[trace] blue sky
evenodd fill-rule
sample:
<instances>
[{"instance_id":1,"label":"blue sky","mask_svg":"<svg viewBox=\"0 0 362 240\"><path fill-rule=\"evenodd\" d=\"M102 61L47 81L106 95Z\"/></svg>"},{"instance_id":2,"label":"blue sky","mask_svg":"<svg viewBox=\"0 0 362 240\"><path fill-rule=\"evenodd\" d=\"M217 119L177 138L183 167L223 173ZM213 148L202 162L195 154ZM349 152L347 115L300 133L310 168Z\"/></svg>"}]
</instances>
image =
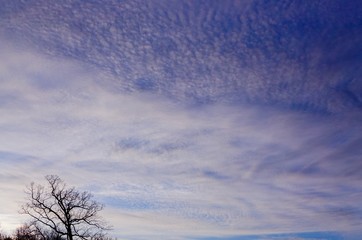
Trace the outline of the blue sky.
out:
<instances>
[{"instance_id":1,"label":"blue sky","mask_svg":"<svg viewBox=\"0 0 362 240\"><path fill-rule=\"evenodd\" d=\"M360 239L362 220L362 123L362 30L362 3L358 1L331 0L327 1L269 1L249 0L167 1L163 0L141 1L93 1L1 0L0 15L0 192L0 229L10 232L27 219L17 213L24 198L23 188L32 181L43 182L46 174L57 174L69 184L92 192L98 200L106 205L103 215L115 228L110 234L121 239L299 239Z\"/></svg>"}]
</instances>

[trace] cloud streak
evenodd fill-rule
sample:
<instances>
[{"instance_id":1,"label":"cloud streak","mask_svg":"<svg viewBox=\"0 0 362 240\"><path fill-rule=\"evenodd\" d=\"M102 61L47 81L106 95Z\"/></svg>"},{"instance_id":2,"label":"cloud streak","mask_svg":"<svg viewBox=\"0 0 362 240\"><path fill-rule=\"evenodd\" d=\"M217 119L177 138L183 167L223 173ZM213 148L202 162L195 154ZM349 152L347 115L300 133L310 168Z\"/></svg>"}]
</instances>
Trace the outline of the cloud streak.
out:
<instances>
[{"instance_id":1,"label":"cloud streak","mask_svg":"<svg viewBox=\"0 0 362 240\"><path fill-rule=\"evenodd\" d=\"M361 127L359 123L361 116L356 114L354 119L346 124L343 117L330 118L303 113L294 113L268 108L217 104L201 107L171 103L160 97L138 94L117 94L101 86L102 79L87 73L73 61L65 60L54 62L32 52L4 51L8 58L1 63L1 99L6 99L1 106L1 143L0 156L2 160L1 189L13 199L22 199L22 188L32 180L40 180L45 174L54 173L59 174L71 184L91 191L108 206L104 216L112 221L117 236L135 239L146 239L150 237L186 239L190 236L253 234L257 233L350 230L358 230L362 218L361 201L361 167L359 157ZM6 208L1 216L8 221L16 211L16 204L10 204L6 197L0 204ZM49 84L58 79L62 79L61 83Z\"/></svg>"},{"instance_id":2,"label":"cloud streak","mask_svg":"<svg viewBox=\"0 0 362 240\"><path fill-rule=\"evenodd\" d=\"M213 237L226 238L241 235L259 234L256 238L309 238L303 232L313 232L313 237L323 238L358 235L362 221L361 154L362 145L361 84L361 3L357 1L315 1L311 2L283 1L271 4L267 1L178 1L66 1L50 3L45 0L4 1L0 13L1 54L0 63L0 191L7 197L0 199L0 220L3 227L10 229L22 221L16 214L24 186L33 180L40 182L45 174L58 174L69 184L93 192L98 199L108 205L104 214L115 227L114 234L120 238L133 239L193 239ZM325 232L321 237L314 232ZM325 233L337 231L336 235Z\"/></svg>"},{"instance_id":3,"label":"cloud streak","mask_svg":"<svg viewBox=\"0 0 362 240\"><path fill-rule=\"evenodd\" d=\"M359 65L361 49L361 37L359 33L361 5L358 1L352 1L347 4L338 0L324 4L320 1L306 4L296 2L271 4L266 1L230 1L226 4L215 1L200 2L176 1L167 2L119 1L107 0L107 4L98 1L88 2L79 1L49 4L47 1L7 2L3 9L13 9L14 14L3 11L0 23L1 31L12 40L17 39L23 44L26 35L26 46L32 46L49 55L70 57L81 61L103 71L110 81L102 80L112 88L128 92L146 92L165 96L175 101L203 104L219 102L270 105L302 111L309 111L317 113L340 113L361 107L361 84L358 80L361 73Z\"/></svg>"}]
</instances>

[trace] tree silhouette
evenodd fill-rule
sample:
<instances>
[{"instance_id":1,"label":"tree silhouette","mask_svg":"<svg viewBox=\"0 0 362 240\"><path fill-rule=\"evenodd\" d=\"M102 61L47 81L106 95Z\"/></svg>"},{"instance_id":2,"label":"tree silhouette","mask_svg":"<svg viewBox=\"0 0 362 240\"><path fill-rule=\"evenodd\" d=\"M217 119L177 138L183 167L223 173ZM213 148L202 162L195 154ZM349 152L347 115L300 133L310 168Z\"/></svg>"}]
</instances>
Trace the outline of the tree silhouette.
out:
<instances>
[{"instance_id":1,"label":"tree silhouette","mask_svg":"<svg viewBox=\"0 0 362 240\"><path fill-rule=\"evenodd\" d=\"M109 229L101 219L98 214L103 208L103 205L94 200L92 194L86 191L82 192L77 191L74 187L68 187L57 175L49 175L45 177L47 182L46 186L31 184L26 191L28 202L23 205L20 212L28 215L34 219L35 226L42 226L42 228L49 229L61 237L66 236L67 240L80 239L102 239L104 236L104 231Z\"/></svg>"},{"instance_id":2,"label":"tree silhouette","mask_svg":"<svg viewBox=\"0 0 362 240\"><path fill-rule=\"evenodd\" d=\"M39 239L37 237L36 229L32 228L31 224L25 224L19 227L15 230L14 238L17 240L35 240Z\"/></svg>"},{"instance_id":3,"label":"tree silhouette","mask_svg":"<svg viewBox=\"0 0 362 240\"><path fill-rule=\"evenodd\" d=\"M0 240L12 240L11 237L3 233L1 229L1 223L0 226Z\"/></svg>"},{"instance_id":4,"label":"tree silhouette","mask_svg":"<svg viewBox=\"0 0 362 240\"><path fill-rule=\"evenodd\" d=\"M20 226L15 230L13 239L16 240L62 240L62 237L53 230L48 228L49 229L44 229L34 220L32 221L24 224Z\"/></svg>"}]
</instances>

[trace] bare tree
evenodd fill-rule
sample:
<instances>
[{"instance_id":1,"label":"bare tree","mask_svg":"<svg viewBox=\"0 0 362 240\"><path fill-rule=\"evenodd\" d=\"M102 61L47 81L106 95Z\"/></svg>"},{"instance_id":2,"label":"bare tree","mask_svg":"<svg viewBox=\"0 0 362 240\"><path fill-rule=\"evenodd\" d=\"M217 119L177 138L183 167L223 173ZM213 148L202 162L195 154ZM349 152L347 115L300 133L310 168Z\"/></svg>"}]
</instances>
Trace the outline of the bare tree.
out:
<instances>
[{"instance_id":1,"label":"bare tree","mask_svg":"<svg viewBox=\"0 0 362 240\"><path fill-rule=\"evenodd\" d=\"M21 226L16 229L14 235L14 240L60 240L64 239L57 233L53 230L48 228L45 229L40 226L37 221L34 220L28 223L25 223Z\"/></svg>"},{"instance_id":2,"label":"bare tree","mask_svg":"<svg viewBox=\"0 0 362 240\"><path fill-rule=\"evenodd\" d=\"M1 231L1 223L0 225L0 240L11 240L13 239L9 236L5 234Z\"/></svg>"},{"instance_id":3,"label":"bare tree","mask_svg":"<svg viewBox=\"0 0 362 240\"><path fill-rule=\"evenodd\" d=\"M39 240L39 233L36 231L38 230L31 225L33 224L24 223L26 224L24 224L16 229L14 235L14 239L17 240Z\"/></svg>"},{"instance_id":4,"label":"bare tree","mask_svg":"<svg viewBox=\"0 0 362 240\"><path fill-rule=\"evenodd\" d=\"M52 231L61 237L65 237L69 240L78 239L98 239L104 237L104 231L109 229L101 219L98 214L103 208L103 205L93 200L93 195L87 191L81 192L77 191L74 187L68 187L57 175L49 175L45 177L47 182L46 186L31 184L26 191L28 202L23 205L20 212L28 215L33 218L35 225L40 229L46 228ZM39 227L40 224L42 228Z\"/></svg>"}]
</instances>

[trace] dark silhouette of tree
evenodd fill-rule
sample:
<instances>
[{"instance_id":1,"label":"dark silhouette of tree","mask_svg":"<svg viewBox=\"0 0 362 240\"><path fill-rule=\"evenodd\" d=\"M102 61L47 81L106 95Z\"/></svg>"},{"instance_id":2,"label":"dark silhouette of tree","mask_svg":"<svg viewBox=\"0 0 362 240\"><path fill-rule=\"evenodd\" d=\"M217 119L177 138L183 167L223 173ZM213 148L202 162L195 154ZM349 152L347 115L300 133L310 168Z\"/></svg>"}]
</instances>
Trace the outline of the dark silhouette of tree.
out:
<instances>
[{"instance_id":1,"label":"dark silhouette of tree","mask_svg":"<svg viewBox=\"0 0 362 240\"><path fill-rule=\"evenodd\" d=\"M16 229L14 235L14 240L62 240L62 237L52 229L44 229L35 221L31 221L33 222L26 223Z\"/></svg>"},{"instance_id":2,"label":"dark silhouette of tree","mask_svg":"<svg viewBox=\"0 0 362 240\"><path fill-rule=\"evenodd\" d=\"M0 229L0 240L12 240L12 238L1 231L1 227Z\"/></svg>"},{"instance_id":3,"label":"dark silhouette of tree","mask_svg":"<svg viewBox=\"0 0 362 240\"><path fill-rule=\"evenodd\" d=\"M34 228L29 224L24 224L16 229L15 232L14 236L15 240L35 240L40 239L37 237L38 235L35 228Z\"/></svg>"},{"instance_id":4,"label":"dark silhouette of tree","mask_svg":"<svg viewBox=\"0 0 362 240\"><path fill-rule=\"evenodd\" d=\"M74 187L68 187L57 175L49 175L45 177L47 182L46 186L31 184L26 191L28 202L22 206L21 213L29 215L33 220L33 227L43 234L43 239L46 239L43 229L47 229L58 237L65 237L69 240L80 239L104 239L104 231L110 229L101 219L98 214L103 209L103 205L94 200L92 194L86 191L82 192L77 191Z\"/></svg>"}]
</instances>

